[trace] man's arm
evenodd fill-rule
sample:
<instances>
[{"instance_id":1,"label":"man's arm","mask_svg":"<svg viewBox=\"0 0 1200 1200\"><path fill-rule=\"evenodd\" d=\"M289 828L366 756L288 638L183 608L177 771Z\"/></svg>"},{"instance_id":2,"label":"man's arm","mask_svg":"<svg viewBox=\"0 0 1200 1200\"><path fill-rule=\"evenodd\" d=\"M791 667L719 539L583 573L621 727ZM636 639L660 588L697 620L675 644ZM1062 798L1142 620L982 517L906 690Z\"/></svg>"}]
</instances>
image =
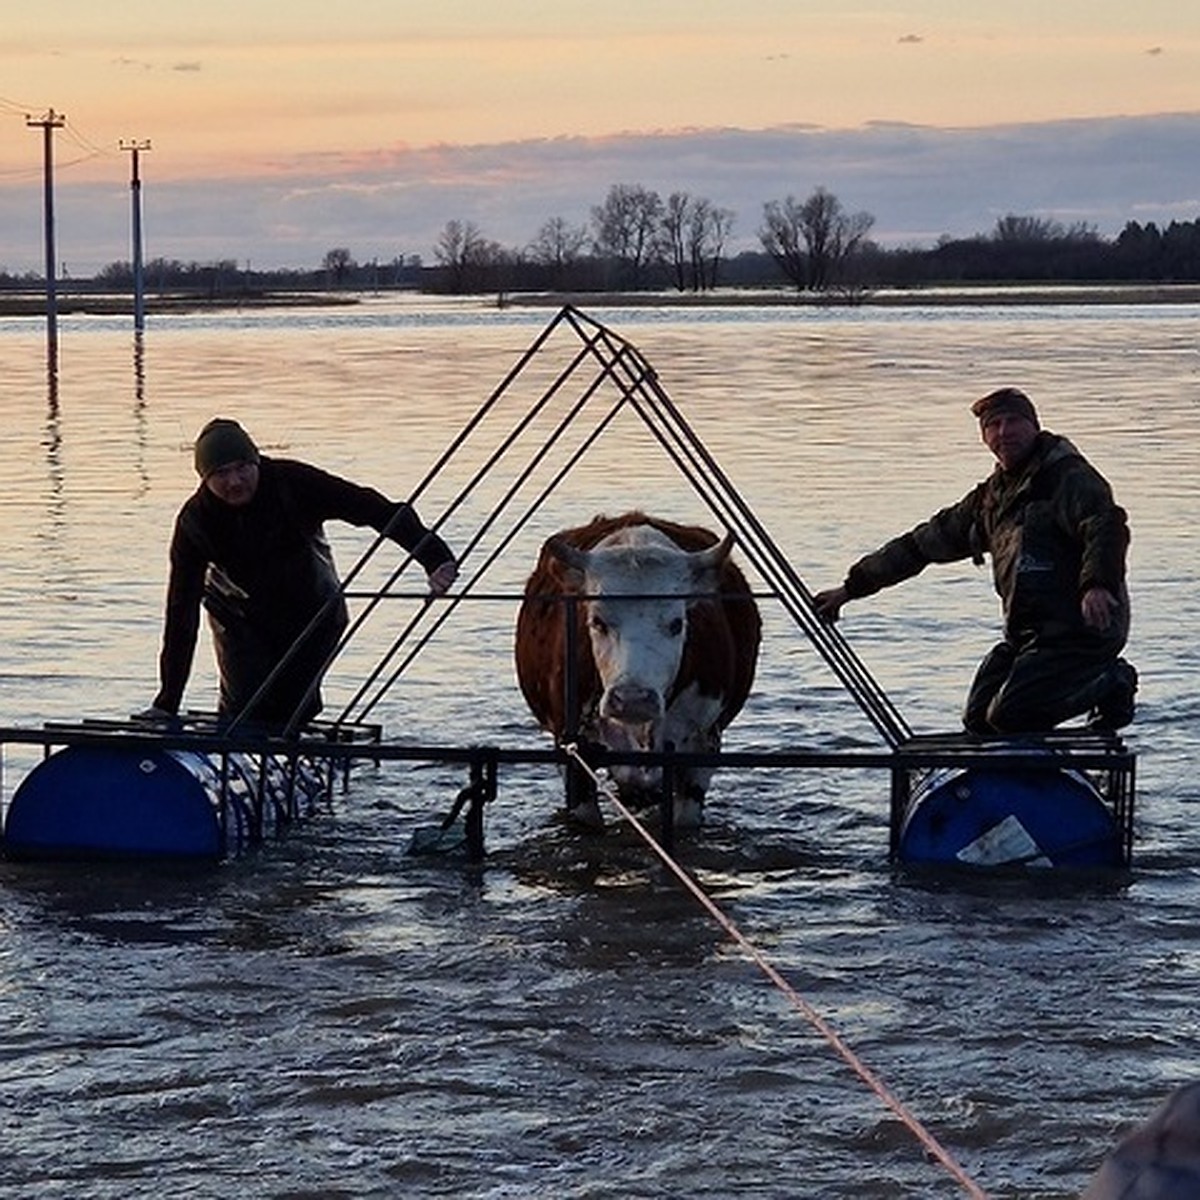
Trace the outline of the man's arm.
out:
<instances>
[{"instance_id":1,"label":"man's arm","mask_svg":"<svg viewBox=\"0 0 1200 1200\"><path fill-rule=\"evenodd\" d=\"M162 645L159 658L160 687L151 707L170 714L178 712L193 662L200 621L200 610L207 562L202 553L181 530L177 519L170 550L170 570L165 611Z\"/></svg>"}]
</instances>

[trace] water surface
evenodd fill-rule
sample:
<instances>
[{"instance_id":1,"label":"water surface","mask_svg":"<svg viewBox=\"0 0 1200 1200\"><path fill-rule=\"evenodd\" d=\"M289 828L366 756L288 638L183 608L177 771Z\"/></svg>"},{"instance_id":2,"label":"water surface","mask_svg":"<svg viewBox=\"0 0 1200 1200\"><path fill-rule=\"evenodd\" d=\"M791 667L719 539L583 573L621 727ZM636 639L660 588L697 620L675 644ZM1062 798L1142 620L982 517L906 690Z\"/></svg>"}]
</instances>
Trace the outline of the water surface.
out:
<instances>
[{"instance_id":1,"label":"water surface","mask_svg":"<svg viewBox=\"0 0 1200 1200\"><path fill-rule=\"evenodd\" d=\"M961 1191L630 835L585 839L561 826L559 783L531 766L506 774L487 822L489 858L483 870L406 855L411 830L443 811L463 781L448 768L395 766L362 772L329 812L246 858L198 872L0 864L0 1103L5 1113L0 1193L16 1196L180 1196L941 1197ZM1014 383L1107 474L1131 517L1135 623L1129 653L1142 673L1135 869L1128 880L1094 884L931 886L895 879L886 860L886 779L868 772L723 773L710 794L706 827L679 855L722 906L992 1196L1075 1196L1119 1132L1196 1071L1200 964L1193 924L1200 898L1194 826L1199 596L1196 307L909 310L605 310L594 315L641 348L674 400L811 588L837 583L850 560L959 496L990 468L967 405L991 387ZM58 388L49 392L38 323L0 321L6 600L0 611L0 724L19 725L131 713L153 696L170 521L192 485L190 439L211 415L239 416L268 452L300 457L406 497L551 317L547 311L371 300L352 310L153 317L139 353L125 322L101 317L63 320ZM436 638L377 705L389 736L420 741L544 747L515 689L510 646L516 594L546 531L632 506L703 521L705 507L634 421L621 421L546 502ZM919 732L954 729L969 676L999 623L985 571L947 566L846 610L844 632ZM877 747L880 739L787 618L768 607L758 686L728 746ZM327 688L335 709L392 643L396 617L385 612L365 628ZM492 476L442 531L463 546L506 484ZM431 519L450 503L461 480L436 476L416 499ZM202 640L187 702L212 707L211 654ZM330 527L344 569L368 543L362 531ZM5 796L26 764L9 748Z\"/></svg>"}]
</instances>

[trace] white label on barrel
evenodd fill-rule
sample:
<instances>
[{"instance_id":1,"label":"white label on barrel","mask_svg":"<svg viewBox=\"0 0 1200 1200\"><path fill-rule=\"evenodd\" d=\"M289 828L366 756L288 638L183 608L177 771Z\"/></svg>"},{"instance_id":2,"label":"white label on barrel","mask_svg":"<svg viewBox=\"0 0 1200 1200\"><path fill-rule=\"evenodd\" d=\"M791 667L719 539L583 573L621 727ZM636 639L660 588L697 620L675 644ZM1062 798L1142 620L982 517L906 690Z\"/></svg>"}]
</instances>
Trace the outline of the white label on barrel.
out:
<instances>
[{"instance_id":1,"label":"white label on barrel","mask_svg":"<svg viewBox=\"0 0 1200 1200\"><path fill-rule=\"evenodd\" d=\"M1020 862L1025 866L1048 868L1053 865L1044 854L1017 817L1011 814L959 851L956 856L961 862L972 865L993 866Z\"/></svg>"}]
</instances>

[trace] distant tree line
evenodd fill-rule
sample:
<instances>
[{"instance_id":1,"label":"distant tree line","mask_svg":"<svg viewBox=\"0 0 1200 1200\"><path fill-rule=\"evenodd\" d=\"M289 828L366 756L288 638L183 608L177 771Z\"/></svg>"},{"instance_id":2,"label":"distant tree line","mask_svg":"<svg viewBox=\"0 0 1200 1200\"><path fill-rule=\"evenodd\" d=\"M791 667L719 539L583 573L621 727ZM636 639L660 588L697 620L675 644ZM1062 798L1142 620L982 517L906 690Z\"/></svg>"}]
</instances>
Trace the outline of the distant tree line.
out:
<instances>
[{"instance_id":1,"label":"distant tree line","mask_svg":"<svg viewBox=\"0 0 1200 1200\"><path fill-rule=\"evenodd\" d=\"M523 248L504 247L471 222L450 218L438 236L429 266L416 254L360 264L346 247L331 248L315 269L253 271L230 260L204 264L152 259L143 268L147 290L223 298L271 290L379 290L405 288L452 294L674 290L680 293L704 293L720 286L790 288L819 295L852 296L875 287L1014 282L1200 282L1200 221L1172 221L1167 227L1130 221L1115 239L1103 238L1093 226L1011 214L999 219L991 231L966 238L943 238L932 248L883 248L869 238L876 219L867 212L848 212L835 194L820 186L802 201L791 195L764 203L757 235L759 249L727 254L736 214L701 196L675 191L665 197L639 184L614 184L582 225L558 215L547 219ZM114 261L89 281L71 280L73 290L127 290L133 285L131 264ZM0 288L30 287L41 279L37 275L11 276L0 268Z\"/></svg>"}]
</instances>

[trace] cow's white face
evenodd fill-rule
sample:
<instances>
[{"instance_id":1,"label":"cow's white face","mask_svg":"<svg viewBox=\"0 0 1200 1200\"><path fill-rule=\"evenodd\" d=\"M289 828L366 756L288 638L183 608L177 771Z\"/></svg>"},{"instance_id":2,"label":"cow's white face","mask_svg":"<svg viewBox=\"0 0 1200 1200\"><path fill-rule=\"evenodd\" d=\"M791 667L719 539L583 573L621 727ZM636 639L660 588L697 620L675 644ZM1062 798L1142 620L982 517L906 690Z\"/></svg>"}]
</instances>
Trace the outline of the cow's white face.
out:
<instances>
[{"instance_id":1,"label":"cow's white face","mask_svg":"<svg viewBox=\"0 0 1200 1200\"><path fill-rule=\"evenodd\" d=\"M594 660L603 688L598 712L603 719L631 726L659 726L664 715L667 694L677 676L687 631L687 603L684 597L694 590L685 555L651 556L639 553L635 560L620 550L601 549L592 555L584 587L593 598L587 602L586 623Z\"/></svg>"},{"instance_id":2,"label":"cow's white face","mask_svg":"<svg viewBox=\"0 0 1200 1200\"><path fill-rule=\"evenodd\" d=\"M728 541L703 551L688 553L650 525L621 528L587 552L569 548L559 555L578 573L574 583L586 596L586 626L602 689L592 733L610 749L663 750L668 704L679 670L687 634L689 597L714 591L720 566L731 549ZM718 699L711 717L714 722L721 706ZM695 713L688 719L704 719L705 714Z\"/></svg>"}]
</instances>

